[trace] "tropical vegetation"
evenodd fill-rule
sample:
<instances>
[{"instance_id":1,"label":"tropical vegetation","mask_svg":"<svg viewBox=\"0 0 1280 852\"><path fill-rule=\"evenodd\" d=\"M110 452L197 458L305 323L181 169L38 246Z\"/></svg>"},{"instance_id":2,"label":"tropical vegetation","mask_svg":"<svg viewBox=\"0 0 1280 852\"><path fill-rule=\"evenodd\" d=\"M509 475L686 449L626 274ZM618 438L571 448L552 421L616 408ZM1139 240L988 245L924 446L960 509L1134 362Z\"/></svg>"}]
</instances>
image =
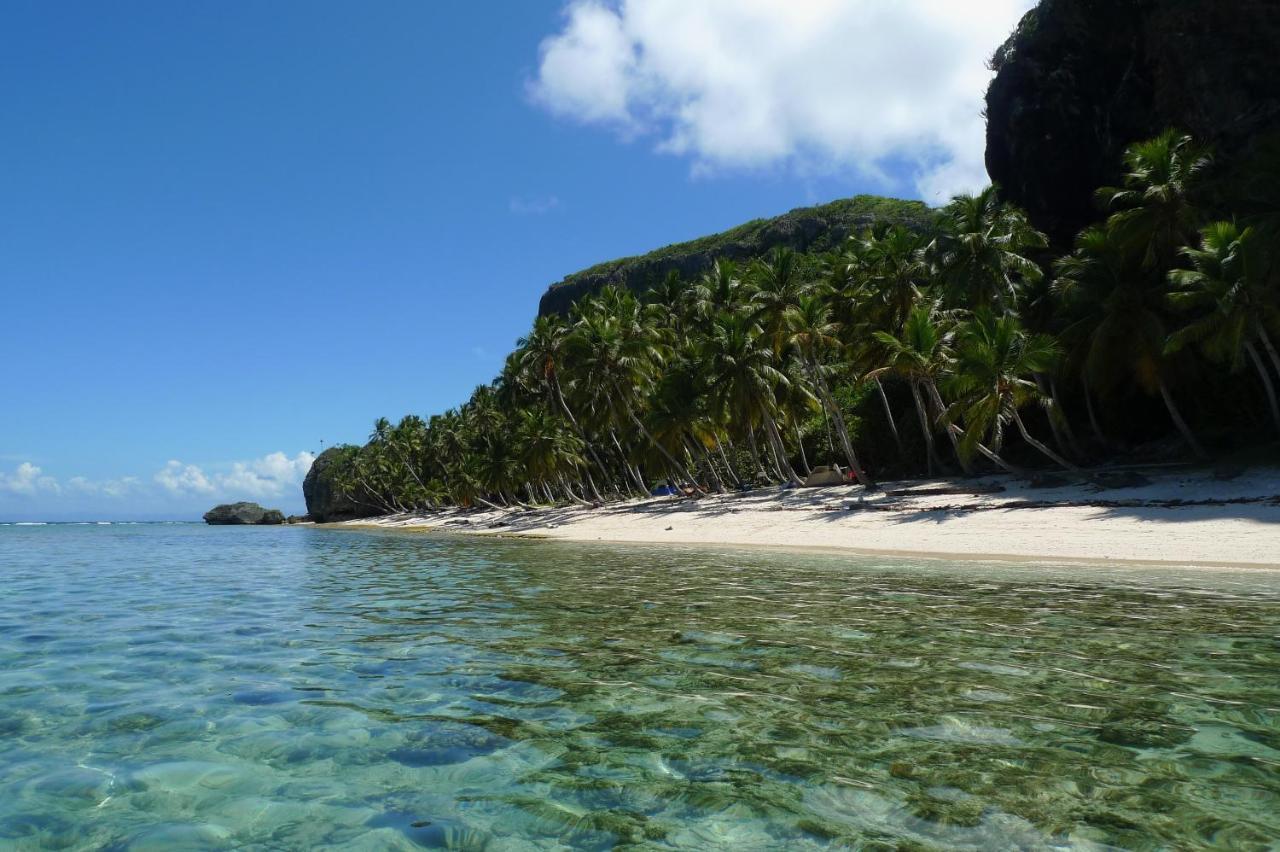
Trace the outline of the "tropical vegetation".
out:
<instances>
[{"instance_id":1,"label":"tropical vegetation","mask_svg":"<svg viewBox=\"0 0 1280 852\"><path fill-rule=\"evenodd\" d=\"M884 477L1051 468L1077 473L1115 455L1203 457L1241 444L1272 441L1280 431L1280 256L1276 249L1277 199L1233 206L1233 195L1214 180L1212 155L1192 139L1171 132L1128 149L1121 184L1098 191L1100 218L1061 253L993 188L959 198L922 220L865 228L834 249L802 252L780 246L745 262L722 257L694 281L673 272L640 293L615 285L582 296L565 315L540 315L509 357L500 375L456 409L432 416L377 421L366 445L342 449L334 471L341 490L388 513L453 506L515 507L539 503L592 504L662 490L694 497L733 489L802 483L816 465L838 466L868 490Z\"/></svg>"}]
</instances>

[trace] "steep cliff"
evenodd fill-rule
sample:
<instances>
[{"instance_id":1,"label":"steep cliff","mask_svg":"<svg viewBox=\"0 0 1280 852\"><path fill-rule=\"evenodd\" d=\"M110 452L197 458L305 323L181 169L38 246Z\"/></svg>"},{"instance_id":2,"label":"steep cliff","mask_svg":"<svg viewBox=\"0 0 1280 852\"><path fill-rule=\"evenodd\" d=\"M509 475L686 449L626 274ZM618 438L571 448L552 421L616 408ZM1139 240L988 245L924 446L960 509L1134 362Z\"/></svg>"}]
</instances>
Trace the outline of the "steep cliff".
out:
<instances>
[{"instance_id":1,"label":"steep cliff","mask_svg":"<svg viewBox=\"0 0 1280 852\"><path fill-rule=\"evenodd\" d=\"M1096 187L1116 183L1124 147L1173 127L1213 144L1226 171L1263 136L1280 129L1280 3L1275 0L1042 0L992 58L997 72L987 95L987 167L1009 200L1025 208L1034 223L1064 246L1082 226L1098 217L1091 194Z\"/></svg>"},{"instance_id":2,"label":"steep cliff","mask_svg":"<svg viewBox=\"0 0 1280 852\"><path fill-rule=\"evenodd\" d=\"M901 224L920 229L930 228L934 215L925 203L868 196L859 196L816 207L797 209L776 218L755 220L723 233L669 246L644 255L611 261L574 274L551 286L540 301L539 315L565 314L575 301L610 284L624 286L636 292L642 292L663 279L674 269L686 280L693 279L710 269L716 259L725 258L741 261L763 256L777 246L785 246L799 251L816 252L838 248L849 235L876 224Z\"/></svg>"}]
</instances>

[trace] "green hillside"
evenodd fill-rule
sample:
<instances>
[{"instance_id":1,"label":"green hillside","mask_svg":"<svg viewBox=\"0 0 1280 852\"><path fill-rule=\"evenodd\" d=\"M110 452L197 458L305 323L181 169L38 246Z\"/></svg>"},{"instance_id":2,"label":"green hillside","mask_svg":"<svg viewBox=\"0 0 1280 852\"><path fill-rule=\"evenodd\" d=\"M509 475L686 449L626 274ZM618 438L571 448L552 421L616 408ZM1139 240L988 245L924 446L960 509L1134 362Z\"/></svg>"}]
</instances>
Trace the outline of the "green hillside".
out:
<instances>
[{"instance_id":1,"label":"green hillside","mask_svg":"<svg viewBox=\"0 0 1280 852\"><path fill-rule=\"evenodd\" d=\"M608 261L573 274L551 286L541 299L539 310L541 315L566 313L574 301L609 284L623 285L635 292L642 292L674 270L688 281L708 270L716 258L743 260L761 257L778 245L804 252L820 252L835 249L852 233L877 224L901 224L922 230L932 227L936 214L922 202L863 195L819 206L797 209L774 218L753 220L724 232L681 243L669 245L646 254Z\"/></svg>"}]
</instances>

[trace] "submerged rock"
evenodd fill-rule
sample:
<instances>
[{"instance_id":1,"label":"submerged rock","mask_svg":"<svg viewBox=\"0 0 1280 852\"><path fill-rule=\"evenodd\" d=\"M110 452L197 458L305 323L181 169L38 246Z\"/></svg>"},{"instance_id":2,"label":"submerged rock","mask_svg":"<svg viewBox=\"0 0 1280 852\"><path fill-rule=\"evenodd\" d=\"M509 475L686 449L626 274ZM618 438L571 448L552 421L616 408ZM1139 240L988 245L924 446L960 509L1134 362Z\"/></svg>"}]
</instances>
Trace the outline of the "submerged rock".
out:
<instances>
[{"instance_id":1,"label":"submerged rock","mask_svg":"<svg viewBox=\"0 0 1280 852\"><path fill-rule=\"evenodd\" d=\"M285 519L283 513L278 510L266 509L255 503L241 502L232 504L218 505L203 516L204 521L211 525L282 525Z\"/></svg>"}]
</instances>

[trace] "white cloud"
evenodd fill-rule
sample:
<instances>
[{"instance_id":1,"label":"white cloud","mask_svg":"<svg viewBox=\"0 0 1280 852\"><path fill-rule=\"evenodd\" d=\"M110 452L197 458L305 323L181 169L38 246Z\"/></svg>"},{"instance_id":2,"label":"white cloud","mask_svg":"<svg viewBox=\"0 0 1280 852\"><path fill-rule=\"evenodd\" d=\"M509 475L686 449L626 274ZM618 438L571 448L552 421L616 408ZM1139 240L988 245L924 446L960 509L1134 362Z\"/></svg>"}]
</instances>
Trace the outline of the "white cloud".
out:
<instances>
[{"instance_id":1,"label":"white cloud","mask_svg":"<svg viewBox=\"0 0 1280 852\"><path fill-rule=\"evenodd\" d=\"M185 494L189 493L208 494L216 490L200 467L183 463L177 460L170 460L163 469L155 474L154 480L172 494Z\"/></svg>"},{"instance_id":2,"label":"white cloud","mask_svg":"<svg viewBox=\"0 0 1280 852\"><path fill-rule=\"evenodd\" d=\"M155 481L172 494L212 495L216 494L230 498L256 498L277 497L299 487L315 458L313 454L304 451L291 458L282 452L275 452L255 460L231 463L228 470L208 474L199 466L171 459L154 477Z\"/></svg>"},{"instance_id":3,"label":"white cloud","mask_svg":"<svg viewBox=\"0 0 1280 852\"><path fill-rule=\"evenodd\" d=\"M985 186L983 98L990 75L985 63L1035 0L647 0L573 0L566 6L564 29L543 41L537 77L529 84L533 99L557 115L612 128L628 139L645 133L657 139L658 150L689 157L699 172L786 167L800 174L848 172L887 182L888 171L908 170L917 191L928 201L943 201L952 193Z\"/></svg>"},{"instance_id":4,"label":"white cloud","mask_svg":"<svg viewBox=\"0 0 1280 852\"><path fill-rule=\"evenodd\" d=\"M509 211L514 215L526 216L530 215L539 216L545 215L555 211L560 208L560 199L554 195L542 197L512 197L509 202Z\"/></svg>"},{"instance_id":5,"label":"white cloud","mask_svg":"<svg viewBox=\"0 0 1280 852\"><path fill-rule=\"evenodd\" d=\"M28 462L21 462L10 475L0 471L0 490L12 493L25 495L34 495L38 493L59 493L61 489L56 479L52 477L44 475L41 468Z\"/></svg>"},{"instance_id":6,"label":"white cloud","mask_svg":"<svg viewBox=\"0 0 1280 852\"><path fill-rule=\"evenodd\" d=\"M142 483L135 477L128 476L117 479L92 481L82 476L75 476L67 481L67 488L69 492L88 495L97 495L115 498L124 496L138 489Z\"/></svg>"}]
</instances>

